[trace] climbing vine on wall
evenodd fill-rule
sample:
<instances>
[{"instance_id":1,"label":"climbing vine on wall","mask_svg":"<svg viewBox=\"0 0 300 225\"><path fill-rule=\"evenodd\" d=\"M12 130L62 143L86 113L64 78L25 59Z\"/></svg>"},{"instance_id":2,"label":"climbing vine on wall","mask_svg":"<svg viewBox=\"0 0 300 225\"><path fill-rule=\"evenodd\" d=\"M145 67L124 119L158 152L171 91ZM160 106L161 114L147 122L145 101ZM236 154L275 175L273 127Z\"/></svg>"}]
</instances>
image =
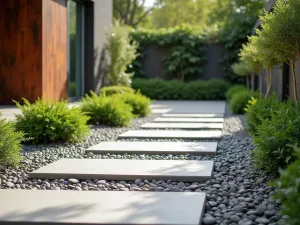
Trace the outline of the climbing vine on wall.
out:
<instances>
[{"instance_id":1,"label":"climbing vine on wall","mask_svg":"<svg viewBox=\"0 0 300 225\"><path fill-rule=\"evenodd\" d=\"M135 61L129 66L128 70L135 73L135 77L144 77L144 71L142 71L142 62L145 56L145 47L152 45L156 45L161 47L170 49L168 55L163 59L163 63L164 71L166 76L176 78L183 81L185 80L185 78L195 74L201 74L202 70L201 66L204 60L204 55L206 39L205 35L193 32L193 29L187 26L176 27L176 28L167 30L163 29L159 30L133 30L131 33L133 40L139 43L139 50L138 48L139 55Z\"/></svg>"}]
</instances>

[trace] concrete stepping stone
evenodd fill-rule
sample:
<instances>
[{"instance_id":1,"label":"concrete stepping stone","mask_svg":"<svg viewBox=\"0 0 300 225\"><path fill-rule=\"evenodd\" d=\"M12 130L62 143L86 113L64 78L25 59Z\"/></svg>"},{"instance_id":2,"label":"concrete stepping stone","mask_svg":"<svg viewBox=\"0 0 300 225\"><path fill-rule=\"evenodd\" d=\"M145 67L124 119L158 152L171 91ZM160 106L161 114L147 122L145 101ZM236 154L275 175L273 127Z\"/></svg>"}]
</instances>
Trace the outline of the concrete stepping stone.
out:
<instances>
[{"instance_id":1,"label":"concrete stepping stone","mask_svg":"<svg viewBox=\"0 0 300 225\"><path fill-rule=\"evenodd\" d=\"M206 198L206 193L196 192L126 192L114 191L104 192L88 191L84 192L74 191L59 191L49 190L45 191L39 190L0 190L0 199L4 203L0 205L0 224L37 225L35 224L44 225L48 224L59 225L71 225L75 224L82 225L105 225L111 224L118 225L146 225L150 224L157 225L177 225L181 224L200 225L204 211Z\"/></svg>"},{"instance_id":2,"label":"concrete stepping stone","mask_svg":"<svg viewBox=\"0 0 300 225\"><path fill-rule=\"evenodd\" d=\"M215 155L217 148L217 142L102 142L98 144L87 149L86 152L91 152L95 154L108 153L114 153L118 154L122 153L143 154L184 154L211 155Z\"/></svg>"},{"instance_id":3,"label":"concrete stepping stone","mask_svg":"<svg viewBox=\"0 0 300 225\"><path fill-rule=\"evenodd\" d=\"M177 118L223 118L224 116L224 114L178 114L168 113L170 114L166 113L168 114L162 114L162 117Z\"/></svg>"},{"instance_id":4,"label":"concrete stepping stone","mask_svg":"<svg viewBox=\"0 0 300 225\"><path fill-rule=\"evenodd\" d=\"M184 129L192 130L211 129L223 129L223 123L160 123L156 122L158 123L146 123L140 126L140 128L147 129Z\"/></svg>"},{"instance_id":5,"label":"concrete stepping stone","mask_svg":"<svg viewBox=\"0 0 300 225\"><path fill-rule=\"evenodd\" d=\"M191 181L189 182L198 181L206 181L211 179L213 168L213 161L182 160L137 160L115 159L62 159L34 171L29 174L29 178L46 179L68 179L70 178L90 180L100 179L109 180L126 180L145 179L149 180L156 179L163 179L175 181Z\"/></svg>"},{"instance_id":6,"label":"concrete stepping stone","mask_svg":"<svg viewBox=\"0 0 300 225\"><path fill-rule=\"evenodd\" d=\"M119 140L121 138L143 138L164 139L177 139L196 140L203 140L212 139L216 140L221 138L222 132L223 131L197 131L177 130L130 130L118 136Z\"/></svg>"},{"instance_id":7,"label":"concrete stepping stone","mask_svg":"<svg viewBox=\"0 0 300 225\"><path fill-rule=\"evenodd\" d=\"M173 123L222 123L224 122L224 118L172 118L164 117L161 117L154 119L153 122L161 122L168 123L166 122Z\"/></svg>"}]
</instances>

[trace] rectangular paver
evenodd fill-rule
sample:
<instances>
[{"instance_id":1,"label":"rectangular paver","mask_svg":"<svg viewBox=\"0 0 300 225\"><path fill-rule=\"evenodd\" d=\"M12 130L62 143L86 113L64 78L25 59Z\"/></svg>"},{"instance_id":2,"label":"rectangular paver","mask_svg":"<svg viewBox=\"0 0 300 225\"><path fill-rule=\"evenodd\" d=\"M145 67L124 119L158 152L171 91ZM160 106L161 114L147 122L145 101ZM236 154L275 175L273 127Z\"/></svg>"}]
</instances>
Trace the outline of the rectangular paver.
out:
<instances>
[{"instance_id":1,"label":"rectangular paver","mask_svg":"<svg viewBox=\"0 0 300 225\"><path fill-rule=\"evenodd\" d=\"M186 113L195 114L204 114L208 113L223 114L225 113L226 101L188 101L190 100L182 101L163 101L159 100L152 103L152 108L157 107L155 106L167 108L172 108L172 110L168 113L175 113L182 114Z\"/></svg>"},{"instance_id":2,"label":"rectangular paver","mask_svg":"<svg viewBox=\"0 0 300 225\"><path fill-rule=\"evenodd\" d=\"M66 179L70 178L83 179L127 180L134 180L138 178L143 179L170 179L174 181L206 181L211 179L213 167L213 161L180 160L137 160L115 159L62 159L45 166L30 173L28 177L42 179Z\"/></svg>"},{"instance_id":3,"label":"rectangular paver","mask_svg":"<svg viewBox=\"0 0 300 225\"><path fill-rule=\"evenodd\" d=\"M122 153L145 154L186 154L211 155L215 155L217 148L217 142L122 142L102 142L98 144L87 149L86 152L91 152L96 154L103 153Z\"/></svg>"},{"instance_id":4,"label":"rectangular paver","mask_svg":"<svg viewBox=\"0 0 300 225\"><path fill-rule=\"evenodd\" d=\"M222 123L224 122L224 118L174 118L160 117L155 119L154 118L153 122L163 122L168 123L166 122L175 123Z\"/></svg>"},{"instance_id":5,"label":"rectangular paver","mask_svg":"<svg viewBox=\"0 0 300 225\"><path fill-rule=\"evenodd\" d=\"M166 114L162 114L162 117L179 118L223 118L224 116L224 114L185 114L187 113L183 114L167 113Z\"/></svg>"},{"instance_id":6,"label":"rectangular paver","mask_svg":"<svg viewBox=\"0 0 300 225\"><path fill-rule=\"evenodd\" d=\"M46 191L36 190L0 190L0 198L3 204L0 204L0 225L7 225L15 224L22 225L44 225L49 224L58 225L102 225L106 224L113 225L139 225L147 225L151 224L156 225L196 225L200 224L204 210L206 198L206 194L199 192L120 192L113 191L109 192L101 192L91 191L87 192L69 191L56 191L50 190Z\"/></svg>"},{"instance_id":7,"label":"rectangular paver","mask_svg":"<svg viewBox=\"0 0 300 225\"><path fill-rule=\"evenodd\" d=\"M222 132L223 131L198 131L178 130L131 130L119 135L118 139L119 138L143 138L164 139L178 139L197 140L201 140L212 139L216 140L221 138Z\"/></svg>"},{"instance_id":8,"label":"rectangular paver","mask_svg":"<svg viewBox=\"0 0 300 225\"><path fill-rule=\"evenodd\" d=\"M166 123L160 122L162 123L157 122L155 123L146 123L140 126L140 128L149 129L185 129L192 130L211 129L223 129L223 123Z\"/></svg>"}]
</instances>

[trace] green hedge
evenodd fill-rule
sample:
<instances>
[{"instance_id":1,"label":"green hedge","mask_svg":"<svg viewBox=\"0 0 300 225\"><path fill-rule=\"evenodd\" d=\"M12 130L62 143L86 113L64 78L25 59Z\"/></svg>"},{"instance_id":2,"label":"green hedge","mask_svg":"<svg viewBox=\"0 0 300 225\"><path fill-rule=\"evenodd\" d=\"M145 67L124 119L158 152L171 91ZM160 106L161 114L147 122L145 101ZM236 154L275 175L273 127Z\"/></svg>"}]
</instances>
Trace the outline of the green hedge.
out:
<instances>
[{"instance_id":1,"label":"green hedge","mask_svg":"<svg viewBox=\"0 0 300 225\"><path fill-rule=\"evenodd\" d=\"M172 80L168 81L161 79L157 78L153 79L145 79L137 78L133 80L132 87L136 90L140 90L141 93L154 100L216 100L225 100L225 94L230 87L229 83L223 80L215 79L208 80L206 81L200 80L192 82L182 82L178 80Z\"/></svg>"}]
</instances>

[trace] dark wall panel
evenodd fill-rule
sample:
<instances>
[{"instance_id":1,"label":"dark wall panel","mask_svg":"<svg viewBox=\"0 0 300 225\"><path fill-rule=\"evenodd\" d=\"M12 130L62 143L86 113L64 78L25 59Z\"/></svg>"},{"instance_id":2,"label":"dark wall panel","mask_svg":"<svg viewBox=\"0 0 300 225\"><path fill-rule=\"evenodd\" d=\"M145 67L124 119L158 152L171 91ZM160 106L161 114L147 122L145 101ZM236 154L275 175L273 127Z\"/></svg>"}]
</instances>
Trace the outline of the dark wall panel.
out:
<instances>
[{"instance_id":1,"label":"dark wall panel","mask_svg":"<svg viewBox=\"0 0 300 225\"><path fill-rule=\"evenodd\" d=\"M186 78L187 81L192 80L203 79L207 80L213 78L223 78L224 76L222 71L222 67L221 58L223 53L223 49L222 45L216 44L209 44L205 46L204 58L205 59L202 65L198 65L203 70L202 74L196 74L192 76ZM153 78L158 77L166 79L174 79L174 76L166 77L164 72L163 59L169 54L169 49L161 47L154 45L150 45L145 50L145 57L142 63L142 69L144 72L144 78Z\"/></svg>"},{"instance_id":2,"label":"dark wall panel","mask_svg":"<svg viewBox=\"0 0 300 225\"><path fill-rule=\"evenodd\" d=\"M42 92L42 29L42 1L36 0L7 0L1 1L0 12L0 94L0 104L12 104L12 99L19 100L24 97L32 101L38 96L41 96Z\"/></svg>"}]
</instances>

